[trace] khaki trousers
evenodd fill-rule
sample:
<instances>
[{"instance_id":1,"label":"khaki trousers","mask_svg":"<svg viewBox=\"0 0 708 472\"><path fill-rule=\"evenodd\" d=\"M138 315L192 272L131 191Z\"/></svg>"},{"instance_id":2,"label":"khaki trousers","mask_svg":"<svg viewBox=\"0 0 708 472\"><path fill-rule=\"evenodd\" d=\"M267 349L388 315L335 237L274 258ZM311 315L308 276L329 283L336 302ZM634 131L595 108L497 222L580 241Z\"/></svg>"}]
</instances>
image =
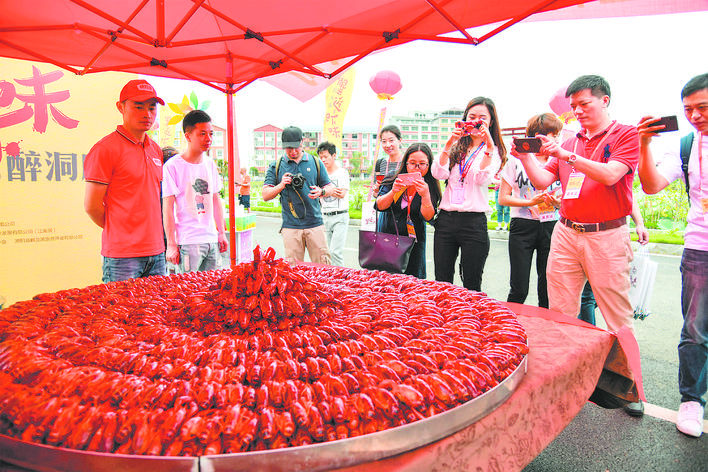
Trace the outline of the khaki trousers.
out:
<instances>
[{"instance_id":1,"label":"khaki trousers","mask_svg":"<svg viewBox=\"0 0 708 472\"><path fill-rule=\"evenodd\" d=\"M282 228L281 232L283 239L285 251L285 259L291 263L304 260L305 249L307 249L311 262L330 265L331 261L330 253L327 245L324 224L313 228L304 229Z\"/></svg>"},{"instance_id":2,"label":"khaki trousers","mask_svg":"<svg viewBox=\"0 0 708 472\"><path fill-rule=\"evenodd\" d=\"M589 280L598 305L607 325L609 331L617 331L625 325L633 331L633 311L629 298L630 281L629 277L630 263L633 257L628 229L626 225L614 229L590 233L580 233L558 222L554 229L547 266L547 275L549 302L550 309L572 317L577 317L579 313L581 295L586 279Z\"/></svg>"}]
</instances>

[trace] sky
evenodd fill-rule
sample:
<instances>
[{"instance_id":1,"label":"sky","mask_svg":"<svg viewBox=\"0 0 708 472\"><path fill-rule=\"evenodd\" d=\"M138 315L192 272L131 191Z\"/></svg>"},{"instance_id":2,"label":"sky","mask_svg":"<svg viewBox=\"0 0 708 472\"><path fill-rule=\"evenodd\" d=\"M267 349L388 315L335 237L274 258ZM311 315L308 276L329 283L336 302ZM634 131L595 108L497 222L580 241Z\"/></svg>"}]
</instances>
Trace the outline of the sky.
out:
<instances>
[{"instance_id":1,"label":"sky","mask_svg":"<svg viewBox=\"0 0 708 472\"><path fill-rule=\"evenodd\" d=\"M679 115L680 132L671 134L678 137L693 129L683 116L680 95L681 87L693 76L708 72L708 63L706 59L708 11L694 13L605 19L568 20L551 22L520 22L477 46L417 41L371 55L354 65L356 74L353 96L344 123L344 128L376 128L381 107L387 107L387 119L394 115L405 115L413 111L440 111L450 108L463 108L471 98L482 95L495 100L501 127L520 127L534 114L550 111L549 101L552 95L580 75L599 74L607 79L612 89L610 112L613 118L627 124L637 124L643 115ZM262 81L257 81L238 92L234 97L239 154L243 164L253 152L252 130L263 125L313 127L322 127L325 111L325 91L305 103ZM226 96L216 90L195 82L149 77L160 96L168 102L179 102L185 94L195 91L200 101L213 100L208 110L217 125L226 125ZM404 87L391 101L380 101L367 82L380 70L392 70L400 75ZM489 26L470 30L473 36L480 36L493 28ZM667 134L667 141L676 138Z\"/></svg>"}]
</instances>

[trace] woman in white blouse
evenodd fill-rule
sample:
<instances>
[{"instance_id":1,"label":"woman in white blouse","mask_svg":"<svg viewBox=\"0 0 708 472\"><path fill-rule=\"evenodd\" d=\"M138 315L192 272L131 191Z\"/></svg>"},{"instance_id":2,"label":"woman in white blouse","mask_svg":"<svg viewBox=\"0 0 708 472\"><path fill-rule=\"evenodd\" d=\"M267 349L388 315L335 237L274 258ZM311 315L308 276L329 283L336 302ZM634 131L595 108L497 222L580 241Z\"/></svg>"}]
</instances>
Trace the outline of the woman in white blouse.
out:
<instances>
[{"instance_id":1,"label":"woman in white blouse","mask_svg":"<svg viewBox=\"0 0 708 472\"><path fill-rule=\"evenodd\" d=\"M435 227L434 250L435 278L439 281L453 282L457 256L461 254L461 274L464 287L470 290L481 291L482 274L489 251L490 243L487 228L487 213L490 213L488 186L506 161L506 149L501 138L501 130L493 101L485 97L477 97L469 102L463 114L463 123L457 124L440 155L433 163L432 174L436 179L447 181Z\"/></svg>"}]
</instances>

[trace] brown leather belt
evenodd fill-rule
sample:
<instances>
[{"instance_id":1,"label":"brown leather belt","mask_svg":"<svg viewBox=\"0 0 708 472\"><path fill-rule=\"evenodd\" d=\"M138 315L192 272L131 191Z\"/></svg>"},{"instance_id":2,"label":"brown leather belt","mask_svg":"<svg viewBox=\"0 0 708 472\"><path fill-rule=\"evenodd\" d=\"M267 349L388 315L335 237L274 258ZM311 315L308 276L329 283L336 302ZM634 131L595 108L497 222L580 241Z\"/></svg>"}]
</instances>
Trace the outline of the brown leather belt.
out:
<instances>
[{"instance_id":1,"label":"brown leather belt","mask_svg":"<svg viewBox=\"0 0 708 472\"><path fill-rule=\"evenodd\" d=\"M574 230L578 233L586 233L602 231L618 228L626 224L626 217L622 217L617 219L598 223L577 223L569 220L563 217L560 217L559 221L566 226Z\"/></svg>"}]
</instances>

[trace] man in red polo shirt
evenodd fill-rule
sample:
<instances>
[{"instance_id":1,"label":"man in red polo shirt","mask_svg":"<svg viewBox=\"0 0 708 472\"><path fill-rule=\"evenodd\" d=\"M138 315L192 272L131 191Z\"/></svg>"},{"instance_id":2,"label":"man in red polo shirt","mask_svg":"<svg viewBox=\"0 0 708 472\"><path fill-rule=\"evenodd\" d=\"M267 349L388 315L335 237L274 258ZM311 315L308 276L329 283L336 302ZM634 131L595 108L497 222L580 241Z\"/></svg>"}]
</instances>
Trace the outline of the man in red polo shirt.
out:
<instances>
[{"instance_id":1,"label":"man in red polo shirt","mask_svg":"<svg viewBox=\"0 0 708 472\"><path fill-rule=\"evenodd\" d=\"M165 275L164 243L160 205L160 183L162 179L162 149L145 134L152 126L156 117L157 103L164 105L164 101L157 96L153 87L146 80L131 80L122 89L117 107L123 118L123 124L118 126L116 130L96 143L87 155L84 164L84 173L86 182L84 207L91 220L102 228L103 283L153 275Z\"/></svg>"},{"instance_id":2,"label":"man in red polo shirt","mask_svg":"<svg viewBox=\"0 0 708 472\"><path fill-rule=\"evenodd\" d=\"M620 124L610 118L608 111L610 100L610 87L605 79L596 75L586 75L578 78L568 86L565 96L570 98L571 109L582 127L578 135L560 144L543 135L541 153L552 157L542 169L528 155L512 148L511 154L521 160L532 184L537 188L545 188L555 181L560 180L563 192L560 210L560 218L554 229L547 266L549 308L575 318L580 310L581 293L586 281L590 282L598 305L610 331L617 331L625 325L633 331L633 309L629 299L629 266L633 257L626 217L632 212L632 184L639 157L639 142L636 127ZM643 403L628 404L625 409L631 415L639 416L643 414Z\"/></svg>"}]
</instances>

